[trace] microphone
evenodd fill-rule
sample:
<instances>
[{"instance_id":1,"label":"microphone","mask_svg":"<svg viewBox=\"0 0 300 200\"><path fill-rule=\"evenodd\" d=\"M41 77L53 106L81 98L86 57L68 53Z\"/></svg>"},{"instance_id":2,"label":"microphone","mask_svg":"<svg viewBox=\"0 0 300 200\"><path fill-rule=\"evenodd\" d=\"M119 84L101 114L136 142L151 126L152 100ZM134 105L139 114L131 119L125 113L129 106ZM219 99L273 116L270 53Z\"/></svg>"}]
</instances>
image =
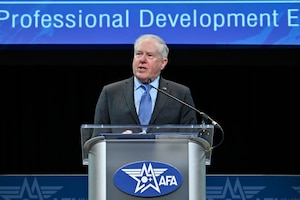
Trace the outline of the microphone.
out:
<instances>
[{"instance_id":1,"label":"microphone","mask_svg":"<svg viewBox=\"0 0 300 200\"><path fill-rule=\"evenodd\" d=\"M209 116L206 113L202 112L189 104L183 101L172 95L161 89L156 87L151 84L149 84L153 81L149 78L148 80L148 84L153 88L167 96L180 103L184 105L197 112L202 117L203 121L203 122L210 121L212 125L213 125L222 130L222 127L214 120Z\"/></svg>"},{"instance_id":2,"label":"microphone","mask_svg":"<svg viewBox=\"0 0 300 200\"><path fill-rule=\"evenodd\" d=\"M207 113L202 112L196 108L185 102L172 95L161 89L156 87L149 83L153 82L152 81L150 77L148 80L148 84L153 88L167 96L180 103L195 111L199 114L201 115L202 119L202 123L204 123L208 121L209 120L213 126L214 126L221 130L222 136L221 140L215 145L206 150L206 152L207 152L211 151L217 147L218 147L223 143L224 139L224 131L220 125L214 120L206 114Z\"/></svg>"}]
</instances>

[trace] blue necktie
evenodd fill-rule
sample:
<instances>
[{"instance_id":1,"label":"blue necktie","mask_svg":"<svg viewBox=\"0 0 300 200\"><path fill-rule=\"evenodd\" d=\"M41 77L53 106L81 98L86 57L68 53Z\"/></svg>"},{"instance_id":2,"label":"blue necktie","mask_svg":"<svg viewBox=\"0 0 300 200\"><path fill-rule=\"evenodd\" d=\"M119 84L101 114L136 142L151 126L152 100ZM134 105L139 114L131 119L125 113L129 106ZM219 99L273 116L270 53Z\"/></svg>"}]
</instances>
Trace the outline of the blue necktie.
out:
<instances>
[{"instance_id":1,"label":"blue necktie","mask_svg":"<svg viewBox=\"0 0 300 200\"><path fill-rule=\"evenodd\" d=\"M141 98L139 110L139 117L141 125L148 125L151 117L152 109L152 102L151 97L149 92L151 88L152 87L148 84L142 84L141 87L145 90Z\"/></svg>"}]
</instances>

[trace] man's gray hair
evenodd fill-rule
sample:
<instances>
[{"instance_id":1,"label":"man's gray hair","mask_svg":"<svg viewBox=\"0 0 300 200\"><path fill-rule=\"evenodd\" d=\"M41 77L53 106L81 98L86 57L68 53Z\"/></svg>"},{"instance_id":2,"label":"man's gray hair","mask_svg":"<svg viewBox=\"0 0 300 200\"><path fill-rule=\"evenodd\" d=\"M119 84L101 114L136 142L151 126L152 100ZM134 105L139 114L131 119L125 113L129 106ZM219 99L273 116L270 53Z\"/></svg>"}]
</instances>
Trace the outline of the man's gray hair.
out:
<instances>
[{"instance_id":1,"label":"man's gray hair","mask_svg":"<svg viewBox=\"0 0 300 200\"><path fill-rule=\"evenodd\" d=\"M134 50L136 53L137 46L140 41L146 39L152 39L156 41L157 41L158 47L158 51L162 58L168 58L169 50L168 46L167 45L164 40L160 37L156 35L152 34L146 34L142 35L138 38L136 40L134 44Z\"/></svg>"}]
</instances>

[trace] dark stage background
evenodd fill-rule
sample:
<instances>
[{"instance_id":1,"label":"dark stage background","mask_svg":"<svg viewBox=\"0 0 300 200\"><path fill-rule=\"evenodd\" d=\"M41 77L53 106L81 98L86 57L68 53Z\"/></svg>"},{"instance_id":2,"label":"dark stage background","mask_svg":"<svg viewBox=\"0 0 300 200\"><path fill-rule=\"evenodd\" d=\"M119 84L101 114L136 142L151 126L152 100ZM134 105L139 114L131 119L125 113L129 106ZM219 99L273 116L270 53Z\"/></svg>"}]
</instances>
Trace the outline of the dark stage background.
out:
<instances>
[{"instance_id":1,"label":"dark stage background","mask_svg":"<svg viewBox=\"0 0 300 200\"><path fill-rule=\"evenodd\" d=\"M298 130L299 92L299 67L300 48L290 48L247 47L239 48L178 48L172 47L170 55L170 62L161 76L188 85L191 89L197 108L206 113L218 122L223 127L225 134L224 144L213 150L212 164L206 168L208 174L300 174ZM87 173L87 167L82 165L81 156L80 133L80 125L86 123L93 123L94 108L103 85L118 80L131 76L132 47L118 50L114 49L51 49L4 49L0 50L1 80L1 126L0 145L1 155L0 174L82 174ZM216 139L220 137L220 132L216 130Z\"/></svg>"}]
</instances>

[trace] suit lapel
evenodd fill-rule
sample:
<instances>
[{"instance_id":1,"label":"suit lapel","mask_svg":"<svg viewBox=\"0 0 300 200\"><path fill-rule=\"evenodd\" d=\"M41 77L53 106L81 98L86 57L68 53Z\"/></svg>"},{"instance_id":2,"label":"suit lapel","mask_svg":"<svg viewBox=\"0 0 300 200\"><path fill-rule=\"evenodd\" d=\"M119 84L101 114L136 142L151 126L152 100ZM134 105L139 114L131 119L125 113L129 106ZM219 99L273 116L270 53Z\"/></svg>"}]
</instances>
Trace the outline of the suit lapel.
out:
<instances>
[{"instance_id":1,"label":"suit lapel","mask_svg":"<svg viewBox=\"0 0 300 200\"><path fill-rule=\"evenodd\" d=\"M156 102L155 104L155 108L152 114L150 121L150 123L153 123L155 120L157 116L160 112L161 110L164 106L166 102L169 97L161 92L158 91L157 96ZM166 91L164 92L170 93L170 88L168 86L168 81L162 78L161 77L159 87L160 89Z\"/></svg>"},{"instance_id":2,"label":"suit lapel","mask_svg":"<svg viewBox=\"0 0 300 200\"><path fill-rule=\"evenodd\" d=\"M124 97L125 100L129 110L134 119L137 124L139 124L139 120L136 112L136 108L134 104L134 89L133 82L134 84L133 77L125 81L123 86L122 86Z\"/></svg>"}]
</instances>

